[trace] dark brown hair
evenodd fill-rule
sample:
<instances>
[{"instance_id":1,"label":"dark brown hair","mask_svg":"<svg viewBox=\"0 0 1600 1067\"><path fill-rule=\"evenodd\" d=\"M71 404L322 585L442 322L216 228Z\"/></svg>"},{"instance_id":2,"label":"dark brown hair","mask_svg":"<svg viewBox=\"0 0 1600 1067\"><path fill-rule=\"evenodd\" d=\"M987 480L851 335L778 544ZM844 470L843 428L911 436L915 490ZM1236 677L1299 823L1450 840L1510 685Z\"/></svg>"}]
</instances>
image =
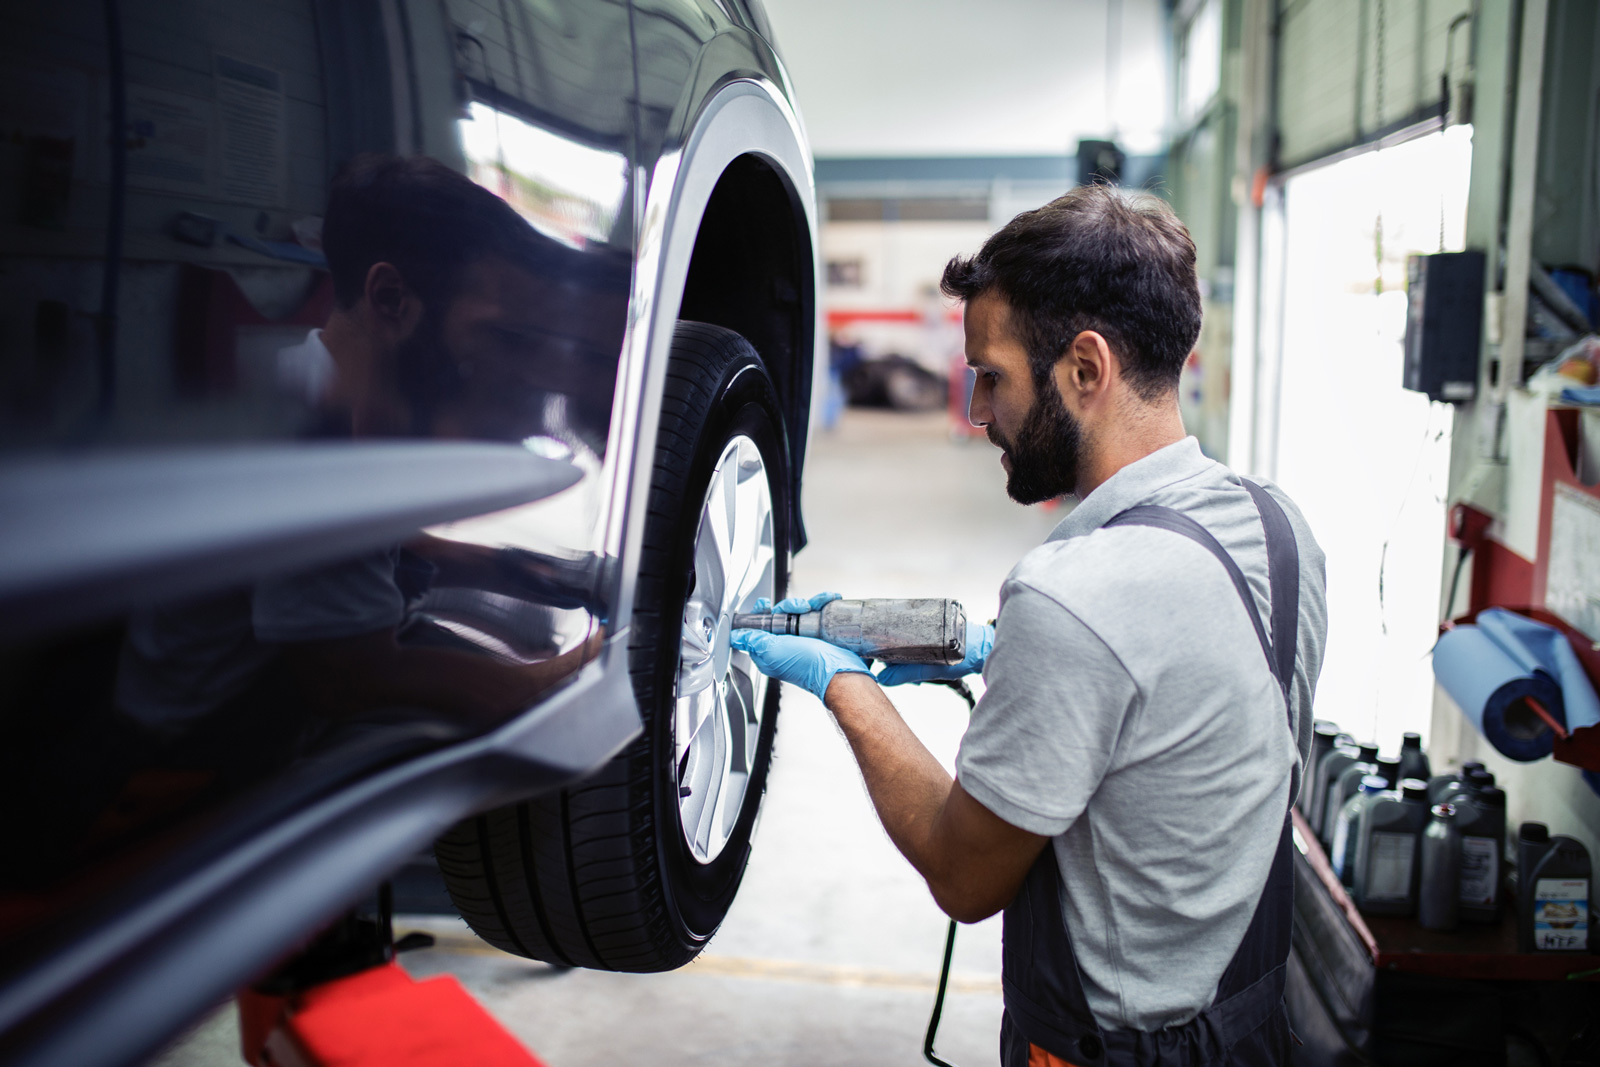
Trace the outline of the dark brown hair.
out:
<instances>
[{"instance_id":1,"label":"dark brown hair","mask_svg":"<svg viewBox=\"0 0 1600 1067\"><path fill-rule=\"evenodd\" d=\"M1182 368L1198 338L1202 316L1194 245L1186 228L1164 201L1150 194L1126 193L1099 184L1079 187L1040 208L1020 214L989 238L975 256L950 259L940 283L946 295L968 301L991 291L1004 298L1011 309L1011 327L1026 348L1035 382L1043 384L1075 336L1088 329L1101 334L1121 362L1123 373L1140 397L1151 401L1176 388Z\"/></svg>"}]
</instances>

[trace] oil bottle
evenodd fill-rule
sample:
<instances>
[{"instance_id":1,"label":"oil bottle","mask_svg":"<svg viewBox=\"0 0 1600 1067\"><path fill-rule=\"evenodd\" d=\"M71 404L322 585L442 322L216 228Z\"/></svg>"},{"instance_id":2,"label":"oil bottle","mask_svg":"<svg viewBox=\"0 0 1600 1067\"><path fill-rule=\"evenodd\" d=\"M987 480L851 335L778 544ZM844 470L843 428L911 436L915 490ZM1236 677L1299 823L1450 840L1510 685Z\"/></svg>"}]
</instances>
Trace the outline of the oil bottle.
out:
<instances>
[{"instance_id":1,"label":"oil bottle","mask_svg":"<svg viewBox=\"0 0 1600 1067\"><path fill-rule=\"evenodd\" d=\"M1401 772L1402 762L1398 757L1380 756L1375 759L1376 772L1386 780L1388 790L1396 790L1400 788L1400 783L1403 776Z\"/></svg>"},{"instance_id":2,"label":"oil bottle","mask_svg":"<svg viewBox=\"0 0 1600 1067\"><path fill-rule=\"evenodd\" d=\"M1430 819L1421 843L1421 851L1418 915L1419 924L1425 929L1444 931L1456 929L1459 922L1461 849L1454 805L1447 802L1434 805L1430 810Z\"/></svg>"},{"instance_id":3,"label":"oil bottle","mask_svg":"<svg viewBox=\"0 0 1600 1067\"><path fill-rule=\"evenodd\" d=\"M1428 783L1430 805L1449 801L1450 797L1459 792L1465 786L1469 772L1486 769L1482 763L1474 760L1463 763L1459 771L1447 772L1431 777Z\"/></svg>"},{"instance_id":4,"label":"oil bottle","mask_svg":"<svg viewBox=\"0 0 1600 1067\"><path fill-rule=\"evenodd\" d=\"M1357 746L1357 758L1343 765L1337 776L1330 780L1324 816L1323 834L1330 847L1343 803L1360 789L1361 781L1366 775L1377 773L1377 745L1372 743L1363 743Z\"/></svg>"},{"instance_id":5,"label":"oil bottle","mask_svg":"<svg viewBox=\"0 0 1600 1067\"><path fill-rule=\"evenodd\" d=\"M1587 951L1592 937L1591 906L1592 870L1589 856L1583 844L1570 836L1551 836L1541 823L1524 823L1519 831L1518 849L1519 855L1518 948L1523 952Z\"/></svg>"},{"instance_id":6,"label":"oil bottle","mask_svg":"<svg viewBox=\"0 0 1600 1067\"><path fill-rule=\"evenodd\" d=\"M1489 785L1487 789L1460 791L1451 800L1457 810L1457 824L1461 839L1460 916L1463 921L1491 923L1498 921L1501 902L1500 886L1502 857L1505 853L1506 796L1503 790Z\"/></svg>"},{"instance_id":7,"label":"oil bottle","mask_svg":"<svg viewBox=\"0 0 1600 1067\"><path fill-rule=\"evenodd\" d=\"M1342 769L1359 756L1352 738L1346 734L1340 734L1332 747L1320 761L1310 784L1313 791L1313 809L1309 817L1311 826L1326 847L1327 841L1322 837L1327 814L1327 795L1330 784Z\"/></svg>"},{"instance_id":8,"label":"oil bottle","mask_svg":"<svg viewBox=\"0 0 1600 1067\"><path fill-rule=\"evenodd\" d=\"M1317 774L1322 758L1335 747L1341 735L1337 724L1327 720L1315 720L1312 741L1306 770L1297 804L1302 814L1312 826L1318 826L1316 804L1323 792L1316 787Z\"/></svg>"},{"instance_id":9,"label":"oil bottle","mask_svg":"<svg viewBox=\"0 0 1600 1067\"><path fill-rule=\"evenodd\" d=\"M1373 799L1384 791L1386 784L1380 776L1370 774L1362 778L1358 792L1347 799L1337 813L1330 849L1330 862L1333 870L1347 888L1355 885L1357 853L1366 809Z\"/></svg>"},{"instance_id":10,"label":"oil bottle","mask_svg":"<svg viewBox=\"0 0 1600 1067\"><path fill-rule=\"evenodd\" d=\"M1418 853L1421 838L1429 822L1429 809L1426 803L1427 782L1419 779L1406 779L1398 790L1387 788L1368 799L1360 817L1353 885L1355 903L1361 911L1376 915L1411 915L1416 910L1419 874Z\"/></svg>"},{"instance_id":11,"label":"oil bottle","mask_svg":"<svg viewBox=\"0 0 1600 1067\"><path fill-rule=\"evenodd\" d=\"M1420 733L1408 732L1403 735L1400 757L1401 766L1400 771L1402 779L1410 778L1428 780L1431 776L1430 762L1422 748Z\"/></svg>"}]
</instances>

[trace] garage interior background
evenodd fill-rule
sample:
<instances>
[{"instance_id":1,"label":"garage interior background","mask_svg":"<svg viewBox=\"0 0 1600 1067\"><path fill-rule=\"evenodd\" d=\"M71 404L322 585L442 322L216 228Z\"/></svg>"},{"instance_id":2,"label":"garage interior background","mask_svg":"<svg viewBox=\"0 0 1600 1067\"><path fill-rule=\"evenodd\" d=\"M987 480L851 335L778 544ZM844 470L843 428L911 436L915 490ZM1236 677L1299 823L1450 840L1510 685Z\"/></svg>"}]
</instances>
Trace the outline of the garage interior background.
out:
<instances>
[{"instance_id":1,"label":"garage interior background","mask_svg":"<svg viewBox=\"0 0 1600 1067\"><path fill-rule=\"evenodd\" d=\"M1537 557L1538 466L1512 455L1517 418L1540 420L1515 389L1561 346L1505 328L1526 316L1528 262L1594 273L1600 262L1597 142L1600 30L1595 5L1579 0L1089 0L1051 5L1025 2L849 5L839 0L771 0L768 9L802 100L817 162L829 330L875 356L898 351L942 374L960 351L959 319L937 292L938 271L952 252L971 250L1014 213L1042 203L1079 175L1079 142L1110 139L1127 155L1122 180L1168 196L1197 239L1206 324L1182 388L1186 424L1209 455L1279 482L1301 503L1329 554L1331 635L1317 713L1394 750L1403 731L1422 732L1438 762L1483 759L1508 789L1511 825L1530 817L1572 828L1594 852L1600 842L1600 803L1573 767L1503 761L1435 687L1429 657L1439 621L1465 611L1475 560L1468 558L1454 604L1444 603L1458 550L1445 539L1447 506L1465 500L1496 518L1489 536L1530 563ZM1491 251L1478 399L1457 405L1434 402L1400 387L1408 255L1470 248Z\"/></svg>"},{"instance_id":2,"label":"garage interior background","mask_svg":"<svg viewBox=\"0 0 1600 1067\"><path fill-rule=\"evenodd\" d=\"M1042 204L1080 178L1080 142L1113 141L1124 155L1121 179L1169 198L1196 238L1207 322L1181 388L1186 423L1210 456L1279 482L1302 506L1328 553L1331 627L1317 713L1393 752L1403 731L1422 732L1437 769L1482 759L1508 793L1510 826L1534 818L1600 852L1600 800L1571 765L1504 761L1434 684L1429 655L1441 620L1464 613L1471 589L1528 604L1538 555L1544 407L1517 388L1561 347L1551 337L1525 337L1531 264L1600 271L1600 14L1589 0L765 0L815 150L829 334L874 356L899 353L943 377L961 353L960 316L936 291L939 269L1019 211ZM769 802L742 895L706 957L674 976L573 972L547 983L526 962L484 952L441 925L441 949L408 958L417 973L450 969L553 1065L613 1062L915 1063L943 920L872 821L842 747L809 697L788 692ZM796 562L796 583L869 595L956 595L983 613L1008 566L1049 530L1061 513L1009 506L987 444L946 440L956 421L905 435L888 416L851 412L818 438L806 492L813 543ZM1489 254L1477 397L1452 406L1401 388L1407 256L1466 248ZM998 922L963 931L944 1048L958 1063L992 1062L998 1007ZM907 694L903 705L942 755L952 754L965 716L940 695ZM219 1017L166 1056L164 1064L234 1063L232 1019ZM1446 538L1448 510L1466 502L1493 517L1488 538L1452 584L1461 549ZM982 518L989 567L970 566L960 542ZM865 543L896 545L899 559L859 558ZM854 529L860 517L885 516L882 529Z\"/></svg>"}]
</instances>

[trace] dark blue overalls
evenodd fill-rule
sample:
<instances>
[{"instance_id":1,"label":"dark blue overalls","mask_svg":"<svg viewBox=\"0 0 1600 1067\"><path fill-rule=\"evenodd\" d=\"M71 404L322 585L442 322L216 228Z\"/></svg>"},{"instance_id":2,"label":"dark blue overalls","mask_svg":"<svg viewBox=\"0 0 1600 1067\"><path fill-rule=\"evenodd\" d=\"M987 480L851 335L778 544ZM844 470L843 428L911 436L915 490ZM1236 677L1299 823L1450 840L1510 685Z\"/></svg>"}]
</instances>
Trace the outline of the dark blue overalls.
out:
<instances>
[{"instance_id":1,"label":"dark blue overalls","mask_svg":"<svg viewBox=\"0 0 1600 1067\"><path fill-rule=\"evenodd\" d=\"M1196 1067L1225 1064L1246 1067L1286 1064L1290 1037L1283 996L1292 917L1293 879L1287 811L1278 849L1259 902L1241 944L1220 979L1213 1004L1190 1021L1156 1031L1101 1030L1090 1011L1059 897L1061 880L1053 846L1045 848L1003 916L1003 986L1005 1010L1001 1033L1002 1067L1033 1067L1050 1062L1045 1052L1076 1067ZM1208 549L1222 562L1247 610L1289 708L1298 625L1299 561L1293 530L1280 506L1260 487L1246 480L1263 522L1268 557L1272 615L1270 640L1246 581L1238 567L1212 535L1189 517L1169 508L1143 504L1122 512L1105 524L1154 526L1187 536ZM1174 946L1173 967L1183 966L1182 946Z\"/></svg>"}]
</instances>

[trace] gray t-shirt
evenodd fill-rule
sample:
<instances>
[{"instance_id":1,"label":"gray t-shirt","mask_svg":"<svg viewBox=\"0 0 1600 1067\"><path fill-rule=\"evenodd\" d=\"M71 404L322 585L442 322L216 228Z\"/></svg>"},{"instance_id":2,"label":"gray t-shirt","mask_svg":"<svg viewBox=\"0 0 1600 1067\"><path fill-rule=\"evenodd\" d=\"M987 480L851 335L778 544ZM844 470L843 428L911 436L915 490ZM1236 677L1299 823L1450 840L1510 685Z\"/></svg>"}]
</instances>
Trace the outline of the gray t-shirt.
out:
<instances>
[{"instance_id":1,"label":"gray t-shirt","mask_svg":"<svg viewBox=\"0 0 1600 1067\"><path fill-rule=\"evenodd\" d=\"M1061 899L1092 1011L1102 1026L1153 1030L1185 1021L1211 1004L1219 978L1241 941L1261 894L1312 733L1312 698L1326 639L1324 556L1298 510L1279 490L1269 487L1294 526L1301 564L1298 653L1291 695L1294 730L1246 610L1221 563L1206 548L1175 532L1140 526L1099 528L1116 514L1139 503L1161 504L1187 514L1211 532L1244 572L1266 625L1271 611L1266 551L1258 510L1237 477L1187 438L1129 465L1088 495L1040 546L1021 559L1003 586L994 646L983 673L987 684L957 758L958 778L967 791L1002 820L1052 838L1063 881Z\"/></svg>"}]
</instances>

